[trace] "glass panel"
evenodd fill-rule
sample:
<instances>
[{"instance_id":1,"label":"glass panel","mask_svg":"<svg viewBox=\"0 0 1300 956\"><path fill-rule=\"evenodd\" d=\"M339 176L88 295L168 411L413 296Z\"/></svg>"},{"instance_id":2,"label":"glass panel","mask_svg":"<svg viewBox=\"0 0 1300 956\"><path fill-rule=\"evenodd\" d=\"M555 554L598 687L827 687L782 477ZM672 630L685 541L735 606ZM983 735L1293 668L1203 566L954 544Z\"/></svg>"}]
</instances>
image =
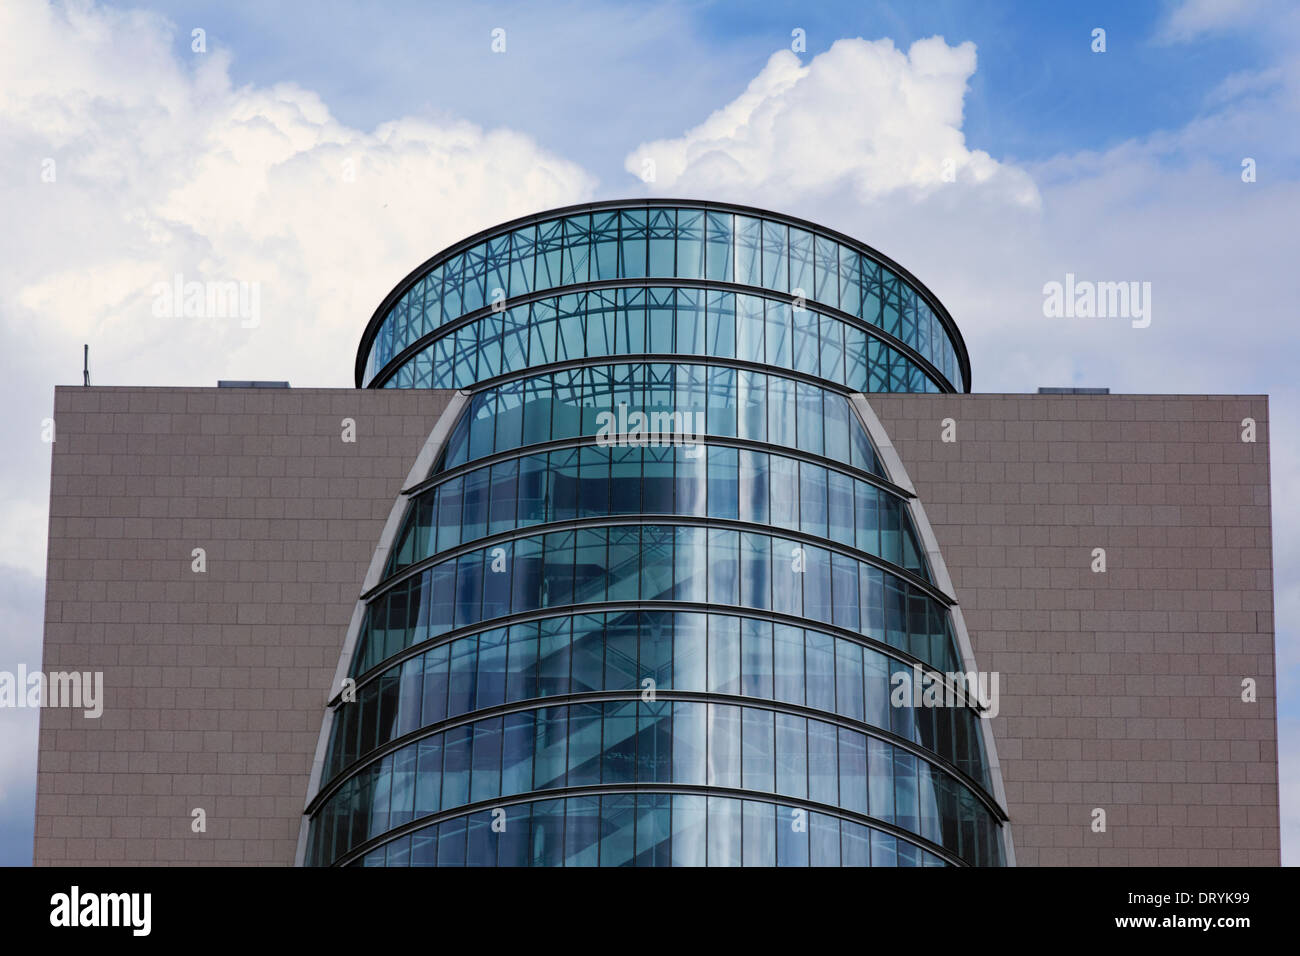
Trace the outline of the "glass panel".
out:
<instances>
[{"instance_id":1,"label":"glass panel","mask_svg":"<svg viewBox=\"0 0 1300 956\"><path fill-rule=\"evenodd\" d=\"M776 815L777 855L777 865L807 867L809 862L808 820L809 812L803 808L778 806Z\"/></svg>"},{"instance_id":2,"label":"glass panel","mask_svg":"<svg viewBox=\"0 0 1300 956\"><path fill-rule=\"evenodd\" d=\"M505 701L507 649L507 628L498 628L479 635L479 654L477 664L476 708L482 708L499 705ZM494 575L494 577L504 577L504 575Z\"/></svg>"},{"instance_id":3,"label":"glass panel","mask_svg":"<svg viewBox=\"0 0 1300 956\"><path fill-rule=\"evenodd\" d=\"M762 226L762 265L763 285L767 288L782 292L789 291L789 264L788 260L786 227L783 223L764 220Z\"/></svg>"},{"instance_id":4,"label":"glass panel","mask_svg":"<svg viewBox=\"0 0 1300 956\"><path fill-rule=\"evenodd\" d=\"M708 786L737 788L741 787L741 708L735 706L710 703L708 707Z\"/></svg>"},{"instance_id":5,"label":"glass panel","mask_svg":"<svg viewBox=\"0 0 1300 956\"><path fill-rule=\"evenodd\" d=\"M865 814L868 808L866 735L843 728L839 728L839 741L840 806L848 810Z\"/></svg>"},{"instance_id":6,"label":"glass panel","mask_svg":"<svg viewBox=\"0 0 1300 956\"><path fill-rule=\"evenodd\" d=\"M834 638L814 631L806 631L805 636L805 664L807 676L807 702L808 706L831 713L835 712L834 645Z\"/></svg>"},{"instance_id":7,"label":"glass panel","mask_svg":"<svg viewBox=\"0 0 1300 956\"><path fill-rule=\"evenodd\" d=\"M834 241L817 236L815 240L815 299L833 307L838 307L839 276L838 263L838 246Z\"/></svg>"},{"instance_id":8,"label":"glass panel","mask_svg":"<svg viewBox=\"0 0 1300 956\"><path fill-rule=\"evenodd\" d=\"M772 608L771 563L771 542L768 536L744 532L741 537L740 571L741 583L741 603L748 607L758 609L768 609Z\"/></svg>"},{"instance_id":9,"label":"glass panel","mask_svg":"<svg viewBox=\"0 0 1300 956\"><path fill-rule=\"evenodd\" d=\"M748 451L739 451L739 510L740 520L750 523L763 525L769 523L769 487L771 466L767 454Z\"/></svg>"},{"instance_id":10,"label":"glass panel","mask_svg":"<svg viewBox=\"0 0 1300 956\"><path fill-rule=\"evenodd\" d=\"M636 853L636 866L670 866L672 842L671 815L672 797L668 794L637 794Z\"/></svg>"},{"instance_id":11,"label":"glass panel","mask_svg":"<svg viewBox=\"0 0 1300 956\"><path fill-rule=\"evenodd\" d=\"M442 784L442 805L444 810L466 804L469 794L469 784L471 761L472 735L472 725L464 725L447 731L444 738L444 764Z\"/></svg>"},{"instance_id":12,"label":"glass panel","mask_svg":"<svg viewBox=\"0 0 1300 956\"><path fill-rule=\"evenodd\" d=\"M744 295L736 295L735 300L736 338L736 357L742 361L764 363L764 339L765 335L764 300L758 296Z\"/></svg>"},{"instance_id":13,"label":"glass panel","mask_svg":"<svg viewBox=\"0 0 1300 956\"><path fill-rule=\"evenodd\" d=\"M683 278L704 278L704 212L697 210L677 209L676 259L676 276Z\"/></svg>"},{"instance_id":14,"label":"glass panel","mask_svg":"<svg viewBox=\"0 0 1300 956\"><path fill-rule=\"evenodd\" d=\"M764 320L765 330L765 352L767 364L788 368L793 368L793 345L792 310L788 303L767 300L765 304ZM813 343L813 356L817 355L815 337Z\"/></svg>"},{"instance_id":15,"label":"glass panel","mask_svg":"<svg viewBox=\"0 0 1300 956\"><path fill-rule=\"evenodd\" d=\"M837 711L841 715L863 722L865 716L863 697L863 667L861 646L847 640L837 639L835 643L836 653Z\"/></svg>"},{"instance_id":16,"label":"glass panel","mask_svg":"<svg viewBox=\"0 0 1300 956\"><path fill-rule=\"evenodd\" d=\"M471 636L453 642L450 646L451 653L449 687L449 716L454 716L470 712L475 709L477 650L478 636Z\"/></svg>"},{"instance_id":17,"label":"glass panel","mask_svg":"<svg viewBox=\"0 0 1300 956\"><path fill-rule=\"evenodd\" d=\"M820 374L820 361L819 314L806 308L794 308L792 315L793 324L792 343L792 366L795 370L814 375ZM833 377L828 369L824 376L828 378Z\"/></svg>"},{"instance_id":18,"label":"glass panel","mask_svg":"<svg viewBox=\"0 0 1300 956\"><path fill-rule=\"evenodd\" d=\"M674 782L691 785L705 785L709 779L707 741L706 734L708 725L706 704L702 703L677 701L673 703L673 760L672 765Z\"/></svg>"},{"instance_id":19,"label":"glass panel","mask_svg":"<svg viewBox=\"0 0 1300 956\"><path fill-rule=\"evenodd\" d=\"M607 784L631 783L636 781L637 701L611 701L604 704L604 717L601 762L601 782Z\"/></svg>"},{"instance_id":20,"label":"glass panel","mask_svg":"<svg viewBox=\"0 0 1300 956\"><path fill-rule=\"evenodd\" d=\"M736 306L734 293L709 290L704 295L707 302L707 315L706 354L718 357L732 357L736 356ZM679 309L681 299L679 295Z\"/></svg>"},{"instance_id":21,"label":"glass panel","mask_svg":"<svg viewBox=\"0 0 1300 956\"><path fill-rule=\"evenodd\" d=\"M555 707L536 710L535 763L533 789L538 790L554 787L564 786L566 777L568 708Z\"/></svg>"},{"instance_id":22,"label":"glass panel","mask_svg":"<svg viewBox=\"0 0 1300 956\"><path fill-rule=\"evenodd\" d=\"M690 613L676 613L674 617L674 685L675 689L702 691L706 689L708 656L707 648L706 615Z\"/></svg>"},{"instance_id":23,"label":"glass panel","mask_svg":"<svg viewBox=\"0 0 1300 956\"><path fill-rule=\"evenodd\" d=\"M778 712L775 716L775 791L786 796L802 798L807 797L807 722L805 718Z\"/></svg>"},{"instance_id":24,"label":"glass panel","mask_svg":"<svg viewBox=\"0 0 1300 956\"><path fill-rule=\"evenodd\" d=\"M856 632L860 629L859 563L840 554L832 554L832 584L833 624Z\"/></svg>"},{"instance_id":25,"label":"glass panel","mask_svg":"<svg viewBox=\"0 0 1300 956\"><path fill-rule=\"evenodd\" d=\"M839 822L837 818L813 812L810 821L809 833L810 851L810 862L812 866L836 867L840 865L840 845Z\"/></svg>"},{"instance_id":26,"label":"glass panel","mask_svg":"<svg viewBox=\"0 0 1300 956\"><path fill-rule=\"evenodd\" d=\"M672 732L672 701L640 701L638 705L638 731L635 751L637 766L635 779L640 782L669 782L672 778L673 739Z\"/></svg>"},{"instance_id":27,"label":"glass panel","mask_svg":"<svg viewBox=\"0 0 1300 956\"><path fill-rule=\"evenodd\" d=\"M534 804L531 822L531 850L530 857L531 865L535 867L556 867L564 864L565 800L559 799Z\"/></svg>"},{"instance_id":28,"label":"glass panel","mask_svg":"<svg viewBox=\"0 0 1300 956\"><path fill-rule=\"evenodd\" d=\"M672 346L661 351L675 351L680 354L691 354L695 355L716 354L709 352L707 346L714 344L708 341L706 334L706 317L704 303L705 293L699 290L689 290L683 289L677 291L674 317L670 317L669 328L675 320L676 332L675 350ZM652 318L652 330L655 319Z\"/></svg>"},{"instance_id":29,"label":"glass panel","mask_svg":"<svg viewBox=\"0 0 1300 956\"><path fill-rule=\"evenodd\" d=\"M739 536L736 531L711 529L708 533L708 602L717 605L740 605Z\"/></svg>"},{"instance_id":30,"label":"glass panel","mask_svg":"<svg viewBox=\"0 0 1300 956\"><path fill-rule=\"evenodd\" d=\"M740 619L734 617L715 615L708 615L709 663L709 692L738 695L741 691Z\"/></svg>"},{"instance_id":31,"label":"glass panel","mask_svg":"<svg viewBox=\"0 0 1300 956\"><path fill-rule=\"evenodd\" d=\"M672 208L651 208L648 215L649 257L649 268L648 275L655 277L673 277L675 273L674 261L675 255L677 210Z\"/></svg>"},{"instance_id":32,"label":"glass panel","mask_svg":"<svg viewBox=\"0 0 1300 956\"><path fill-rule=\"evenodd\" d=\"M637 818L637 798L635 794L603 795L601 802L599 849L599 866L605 867L633 866L635 851L634 841Z\"/></svg>"},{"instance_id":33,"label":"glass panel","mask_svg":"<svg viewBox=\"0 0 1300 956\"><path fill-rule=\"evenodd\" d=\"M465 817L458 817L440 824L437 860L440 867L464 866L466 857L467 825Z\"/></svg>"},{"instance_id":34,"label":"glass panel","mask_svg":"<svg viewBox=\"0 0 1300 956\"><path fill-rule=\"evenodd\" d=\"M505 714L502 744L502 769L501 792L504 797L527 792L531 786L533 774L533 744L536 732L534 711Z\"/></svg>"},{"instance_id":35,"label":"glass panel","mask_svg":"<svg viewBox=\"0 0 1300 956\"><path fill-rule=\"evenodd\" d=\"M567 217L563 222L563 262L561 270L561 280L565 285L588 281L588 265L590 258L590 237L591 217L587 215ZM555 231L547 231L547 224L543 224L541 236L555 237ZM553 246L547 245L547 263L553 261L551 258ZM542 269L540 257L538 269Z\"/></svg>"},{"instance_id":36,"label":"glass panel","mask_svg":"<svg viewBox=\"0 0 1300 956\"><path fill-rule=\"evenodd\" d=\"M630 278L644 277L647 273L647 214L645 210L623 210L620 215L620 252L619 273L621 277Z\"/></svg>"},{"instance_id":37,"label":"glass panel","mask_svg":"<svg viewBox=\"0 0 1300 956\"><path fill-rule=\"evenodd\" d=\"M743 865L770 867L776 865L777 852L776 841L776 807L771 804L755 801L743 801Z\"/></svg>"},{"instance_id":38,"label":"glass panel","mask_svg":"<svg viewBox=\"0 0 1300 956\"><path fill-rule=\"evenodd\" d=\"M600 797L570 797L566 802L565 837L565 866L595 866L599 863Z\"/></svg>"},{"instance_id":39,"label":"glass panel","mask_svg":"<svg viewBox=\"0 0 1300 956\"><path fill-rule=\"evenodd\" d=\"M772 624L768 622L746 618L741 620L741 693L747 696L771 699L773 695L773 655Z\"/></svg>"},{"instance_id":40,"label":"glass panel","mask_svg":"<svg viewBox=\"0 0 1300 956\"><path fill-rule=\"evenodd\" d=\"M605 641L604 636L604 614L574 616L571 649L571 692L576 693L595 691L603 689Z\"/></svg>"},{"instance_id":41,"label":"glass panel","mask_svg":"<svg viewBox=\"0 0 1300 956\"><path fill-rule=\"evenodd\" d=\"M769 376L767 392L768 430L767 440L773 445L791 447L798 447L820 454L822 448L812 449L796 442L796 425L795 382L774 376Z\"/></svg>"},{"instance_id":42,"label":"glass panel","mask_svg":"<svg viewBox=\"0 0 1300 956\"><path fill-rule=\"evenodd\" d=\"M803 532L825 538L828 534L827 521L827 471L824 467L801 461L798 467L799 486L797 527Z\"/></svg>"},{"instance_id":43,"label":"glass panel","mask_svg":"<svg viewBox=\"0 0 1300 956\"><path fill-rule=\"evenodd\" d=\"M736 243L736 281L742 284L756 286L762 286L761 264L762 220L744 216L735 216Z\"/></svg>"},{"instance_id":44,"label":"glass panel","mask_svg":"<svg viewBox=\"0 0 1300 956\"><path fill-rule=\"evenodd\" d=\"M677 794L672 796L672 866L705 866L707 858L707 801L703 796Z\"/></svg>"},{"instance_id":45,"label":"glass panel","mask_svg":"<svg viewBox=\"0 0 1300 956\"><path fill-rule=\"evenodd\" d=\"M500 796L502 728L502 717L497 717L475 722L473 726L472 768L470 799L476 801L495 798Z\"/></svg>"},{"instance_id":46,"label":"glass panel","mask_svg":"<svg viewBox=\"0 0 1300 956\"><path fill-rule=\"evenodd\" d=\"M742 709L742 776L744 789L770 792L774 791L774 759L775 749L774 726L774 712L766 709L746 707Z\"/></svg>"},{"instance_id":47,"label":"glass panel","mask_svg":"<svg viewBox=\"0 0 1300 956\"><path fill-rule=\"evenodd\" d=\"M742 825L741 814L742 805L740 801L710 796L708 800L708 867L733 867L742 865L741 846Z\"/></svg>"},{"instance_id":48,"label":"glass panel","mask_svg":"<svg viewBox=\"0 0 1300 956\"><path fill-rule=\"evenodd\" d=\"M814 297L813 268L813 235L791 226L789 233L790 291L792 295L806 299Z\"/></svg>"},{"instance_id":49,"label":"glass panel","mask_svg":"<svg viewBox=\"0 0 1300 956\"><path fill-rule=\"evenodd\" d=\"M730 213L708 212L706 216L706 272L709 279L720 281L733 281L734 276L733 217Z\"/></svg>"},{"instance_id":50,"label":"glass panel","mask_svg":"<svg viewBox=\"0 0 1300 956\"><path fill-rule=\"evenodd\" d=\"M736 520L739 516L739 452L733 448L710 447L708 451L707 468L708 491L707 514L712 517Z\"/></svg>"},{"instance_id":51,"label":"glass panel","mask_svg":"<svg viewBox=\"0 0 1300 956\"><path fill-rule=\"evenodd\" d=\"M777 624L774 628L774 659L775 699L801 705L805 701L804 652L804 637L802 629L785 625Z\"/></svg>"},{"instance_id":52,"label":"glass panel","mask_svg":"<svg viewBox=\"0 0 1300 956\"><path fill-rule=\"evenodd\" d=\"M591 218L592 260L590 266L590 278L593 281L618 278L619 257L618 252L618 224L619 216L616 211L595 213Z\"/></svg>"}]
</instances>

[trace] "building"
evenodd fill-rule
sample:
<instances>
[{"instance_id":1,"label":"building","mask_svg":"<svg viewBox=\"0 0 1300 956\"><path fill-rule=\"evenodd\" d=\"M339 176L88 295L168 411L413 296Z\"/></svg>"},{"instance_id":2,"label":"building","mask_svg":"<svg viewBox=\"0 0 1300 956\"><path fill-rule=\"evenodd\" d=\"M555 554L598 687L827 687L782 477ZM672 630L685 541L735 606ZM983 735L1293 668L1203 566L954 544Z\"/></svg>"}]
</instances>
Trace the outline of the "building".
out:
<instances>
[{"instance_id":1,"label":"building","mask_svg":"<svg viewBox=\"0 0 1300 956\"><path fill-rule=\"evenodd\" d=\"M958 328L938 300L903 268L861 242L791 217L725 204L636 200L542 212L464 240L415 269L380 305L361 339L354 390L69 388L57 390L45 669L104 670L104 716L42 712L36 862L227 862L326 865L740 865L1277 864L1279 838L1265 398L970 394L970 364ZM956 693L963 674L984 678L975 698Z\"/></svg>"}]
</instances>

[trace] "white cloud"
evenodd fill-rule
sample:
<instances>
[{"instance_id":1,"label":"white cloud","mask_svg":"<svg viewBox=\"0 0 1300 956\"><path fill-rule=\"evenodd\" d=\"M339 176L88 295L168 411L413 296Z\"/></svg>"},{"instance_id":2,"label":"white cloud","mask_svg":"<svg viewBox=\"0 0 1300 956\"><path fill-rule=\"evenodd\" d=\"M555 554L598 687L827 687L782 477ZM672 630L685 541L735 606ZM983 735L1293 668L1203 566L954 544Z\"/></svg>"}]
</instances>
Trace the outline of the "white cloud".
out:
<instances>
[{"instance_id":1,"label":"white cloud","mask_svg":"<svg viewBox=\"0 0 1300 956\"><path fill-rule=\"evenodd\" d=\"M1228 75L1206 96L1206 103L1210 106L1219 106L1242 97L1272 92L1277 86L1285 81L1285 72L1280 68L1274 67L1262 70L1244 70Z\"/></svg>"},{"instance_id":2,"label":"white cloud","mask_svg":"<svg viewBox=\"0 0 1300 956\"><path fill-rule=\"evenodd\" d=\"M32 534L45 503L48 446L39 442L39 420L48 415L54 381L77 382L81 342L90 342L93 379L98 384L214 384L218 377L288 379L297 385L349 386L357 339L380 298L413 266L449 243L499 220L590 197L596 184L581 168L509 130L485 130L468 122L398 119L367 132L339 124L316 94L292 85L233 87L225 53L193 54L171 25L153 15L78 4L65 9L32 0L0 4L0 166L11 172L0 183L0 206L19 228L0 231L0 339L7 352L29 359L10 381L9 413L0 427L24 470L0 476L0 563L43 572L43 534ZM243 329L238 318L158 318L152 309L155 287L179 274L187 280L258 283L261 325Z\"/></svg>"},{"instance_id":3,"label":"white cloud","mask_svg":"<svg viewBox=\"0 0 1300 956\"><path fill-rule=\"evenodd\" d=\"M968 149L960 126L967 81L976 68L975 46L969 42L949 47L940 36L916 41L905 54L887 40L843 39L805 65L791 51L777 51L740 96L679 137L644 144L629 154L624 168L642 178L652 162L656 189L714 197L787 188L796 193L850 193L857 201L868 202L898 191L921 198L955 181L994 190L1017 204L1033 206L1039 197L1031 180L1022 171L996 161L984 151Z\"/></svg>"},{"instance_id":4,"label":"white cloud","mask_svg":"<svg viewBox=\"0 0 1300 956\"><path fill-rule=\"evenodd\" d=\"M1162 42L1171 43L1188 42L1207 34L1237 29L1255 22L1258 16L1270 7L1268 0L1187 0L1171 9L1157 32L1157 39Z\"/></svg>"},{"instance_id":5,"label":"white cloud","mask_svg":"<svg viewBox=\"0 0 1300 956\"><path fill-rule=\"evenodd\" d=\"M583 169L509 130L486 130L467 122L401 118L367 132L338 123L317 94L290 84L235 87L224 51L191 54L187 38L158 16L79 3L60 8L35 0L5 0L0 7L0 206L10 227L0 231L0 349L8 358L0 439L7 453L0 483L0 593L29 608L0 637L0 665L37 667L41 647L40 580L44 573L50 446L41 440L41 421L50 415L54 384L80 382L81 344L88 341L95 384L212 385L219 378L289 379L296 385L350 386L356 345L364 325L384 294L414 266L446 245L496 221L591 197L596 183ZM155 286L180 274L187 280L259 283L261 324L243 329L238 318L158 318L152 309ZM34 776L35 712L0 713L0 817L29 814L30 785Z\"/></svg>"},{"instance_id":6,"label":"white cloud","mask_svg":"<svg viewBox=\"0 0 1300 956\"><path fill-rule=\"evenodd\" d=\"M580 167L514 132L450 120L400 119L366 132L340 123L316 94L293 85L233 87L225 53L191 55L167 23L153 15L77 5L65 11L34 0L0 2L0 199L12 228L0 231L0 348L11 357L0 436L9 457L0 474L0 567L0 580L42 573L49 448L38 437L56 382L79 382L81 342L91 342L93 379L100 384L213 384L217 378L288 378L296 385L349 385L357 338L379 299L414 265L448 243L507 217L595 196L596 184ZM1025 168L969 145L962 127L966 86L976 67L976 48L932 37L899 51L891 41L842 40L805 64L789 52L775 53L742 94L678 136L639 146L625 160L634 176L653 158L657 176L649 191L750 202L814 219L878 245L923 279L951 309L970 342L977 389L1031 390L1036 384L1107 384L1117 391L1271 392L1278 611L1294 611L1300 598L1300 504L1289 490L1300 478L1299 393L1293 390L1297 183L1280 172L1298 159L1295 54L1225 81L1195 123L1098 153L1078 153ZM1095 279L1153 281L1156 313L1150 330L1043 319L1041 285L1068 272ZM154 317L151 289L178 272L187 278L258 282L262 291L262 325ZM1184 41L1235 25L1206 4L1188 3L1171 13L1164 35ZM1279 619L1280 684L1295 687L1294 615ZM6 649L28 662L39 657L39 625L31 624ZM1241 184L1237 161L1259 154L1260 182ZM45 159L55 160L57 181L40 182ZM1228 13L1248 17L1255 4L1236 4Z\"/></svg>"},{"instance_id":7,"label":"white cloud","mask_svg":"<svg viewBox=\"0 0 1300 956\"><path fill-rule=\"evenodd\" d=\"M887 42L843 41L805 66L786 53L776 54L745 94L678 138L644 145L629 154L625 168L637 175L648 156L658 164L652 193L716 194L823 222L880 247L928 284L952 312L970 347L977 390L1031 392L1037 385L1088 385L1135 393L1269 393L1278 684L1283 713L1295 714L1300 662L1295 614L1300 605L1300 474L1300 390L1295 389L1295 269L1300 247L1293 220L1300 205L1300 135L1296 18L1282 17L1270 35L1271 61L1225 80L1192 122L1097 152L1067 154L1019 168L966 145L962 131L962 99L976 56L970 44L950 48L936 37L913 45L906 57ZM1154 319L1149 329L1133 329L1127 321L1046 319L1042 310L1042 285L1068 273L1095 280L1152 282ZM1283 794L1288 842L1296 837L1295 719L1280 725L1289 768ZM1185 36L1235 27L1234 8L1217 18L1193 4L1176 21ZM935 180L932 157L949 152L965 158L955 184ZM1259 158L1258 182L1242 182L1240 162L1246 155Z\"/></svg>"},{"instance_id":8,"label":"white cloud","mask_svg":"<svg viewBox=\"0 0 1300 956\"><path fill-rule=\"evenodd\" d=\"M20 173L0 186L6 210L27 228L3 241L8 262L0 280L0 305L7 330L37 321L61 339L85 335L112 380L156 383L161 367L149 364L152 343L165 341L171 380L194 383L228 370L344 385L357 335L380 298L410 268L442 246L494 221L590 196L595 183L582 169L515 133L455 121L395 120L368 132L340 125L314 93L291 85L232 88L223 53L174 54L172 27L154 17L91 6L62 11L32 0L16 0L0 12L0 154L6 168ZM156 319L150 309L152 287L178 273L195 280L260 282L264 323L252 331ZM41 182L43 160L55 162L56 182Z\"/></svg>"}]
</instances>

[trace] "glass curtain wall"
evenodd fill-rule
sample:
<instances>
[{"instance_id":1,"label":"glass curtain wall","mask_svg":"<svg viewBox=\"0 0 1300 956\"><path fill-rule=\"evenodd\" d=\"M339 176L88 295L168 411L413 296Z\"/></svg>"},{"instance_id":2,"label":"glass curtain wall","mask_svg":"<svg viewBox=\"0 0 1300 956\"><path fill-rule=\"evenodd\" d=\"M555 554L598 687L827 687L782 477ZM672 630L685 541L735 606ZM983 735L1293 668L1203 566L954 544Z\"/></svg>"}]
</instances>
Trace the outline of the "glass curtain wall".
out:
<instances>
[{"instance_id":1,"label":"glass curtain wall","mask_svg":"<svg viewBox=\"0 0 1300 956\"><path fill-rule=\"evenodd\" d=\"M968 361L957 328L933 295L897 265L859 242L789 217L716 203L665 204L640 201L559 210L486 231L429 260L388 297L366 330L357 361L358 384L373 388L463 388L470 397L428 475L404 493L405 514L346 660L356 693L330 702L323 774L309 805L307 864L374 866L897 866L1002 865L1004 816L993 798L986 725L973 701L938 707L898 706L891 692L927 672L949 689L964 665L952 623L952 598L936 585L907 493L892 482L850 400L854 392L948 392L968 389Z\"/></svg>"}]
</instances>

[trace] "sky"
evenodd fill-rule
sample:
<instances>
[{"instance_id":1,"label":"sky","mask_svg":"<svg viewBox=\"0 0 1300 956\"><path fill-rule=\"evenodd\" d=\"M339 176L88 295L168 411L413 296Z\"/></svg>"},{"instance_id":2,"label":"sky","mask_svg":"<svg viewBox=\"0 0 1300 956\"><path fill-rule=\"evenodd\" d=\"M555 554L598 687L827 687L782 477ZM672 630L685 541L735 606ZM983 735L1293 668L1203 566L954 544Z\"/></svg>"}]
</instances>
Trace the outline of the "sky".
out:
<instances>
[{"instance_id":1,"label":"sky","mask_svg":"<svg viewBox=\"0 0 1300 956\"><path fill-rule=\"evenodd\" d=\"M452 242L505 219L573 202L632 196L729 199L810 219L862 239L904 265L944 301L968 341L975 392L1031 392L1040 386L1103 386L1125 392L1269 395L1284 863L1300 864L1300 509L1300 389L1296 379L1300 187L1300 7L1286 0L1173 0L1072 5L1030 2L832 3L358 3L324 0L298 7L247 0L116 3L3 0L0 20L0 341L7 411L0 426L0 614L0 671L40 665L51 446L41 436L56 385L81 382L82 345L88 342L95 385L213 385L219 379L288 379L294 386L350 387L357 339L381 298L412 268ZM31 863L36 712L0 709L0 865ZM1087 280L1151 282L1151 322L1047 318L1042 287L1070 273ZM261 322L160 317L152 306L157 283L188 280L258 282Z\"/></svg>"}]
</instances>

